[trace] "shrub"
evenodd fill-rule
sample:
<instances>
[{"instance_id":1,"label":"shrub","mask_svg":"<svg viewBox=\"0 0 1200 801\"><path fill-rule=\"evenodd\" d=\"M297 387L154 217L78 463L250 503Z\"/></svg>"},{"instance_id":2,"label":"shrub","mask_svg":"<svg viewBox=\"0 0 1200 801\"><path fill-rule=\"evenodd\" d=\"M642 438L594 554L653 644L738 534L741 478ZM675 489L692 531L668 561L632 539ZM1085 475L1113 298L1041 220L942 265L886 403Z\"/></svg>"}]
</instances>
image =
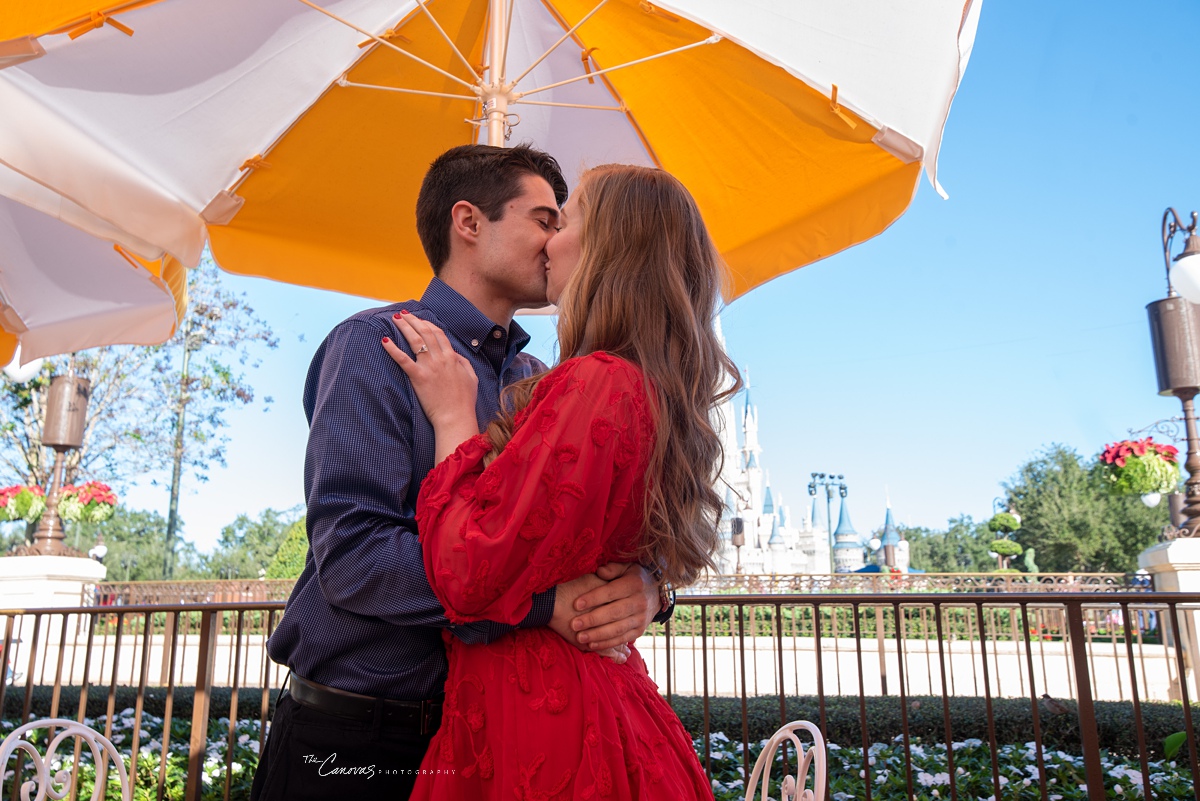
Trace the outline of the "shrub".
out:
<instances>
[{"instance_id":1,"label":"shrub","mask_svg":"<svg viewBox=\"0 0 1200 801\"><path fill-rule=\"evenodd\" d=\"M258 719L261 713L262 693L261 688L239 688L237 719ZM172 719L177 720L191 720L193 707L194 687L175 687L173 693ZM51 717L53 686L39 685L32 689L30 712L35 718ZM80 694L80 686L62 686L56 716L77 720ZM108 708L109 688L105 686L91 686L88 693L85 716L95 718L106 714ZM161 717L165 715L166 687L147 687L143 699L143 709L146 714ZM211 718L228 717L233 689L226 687L212 688L209 709ZM7 719L20 718L24 703L24 687L10 686L5 695L2 716ZM114 710L136 708L137 687L120 686L115 689ZM268 719L274 712L278 690L270 689L268 696Z\"/></svg>"}]
</instances>

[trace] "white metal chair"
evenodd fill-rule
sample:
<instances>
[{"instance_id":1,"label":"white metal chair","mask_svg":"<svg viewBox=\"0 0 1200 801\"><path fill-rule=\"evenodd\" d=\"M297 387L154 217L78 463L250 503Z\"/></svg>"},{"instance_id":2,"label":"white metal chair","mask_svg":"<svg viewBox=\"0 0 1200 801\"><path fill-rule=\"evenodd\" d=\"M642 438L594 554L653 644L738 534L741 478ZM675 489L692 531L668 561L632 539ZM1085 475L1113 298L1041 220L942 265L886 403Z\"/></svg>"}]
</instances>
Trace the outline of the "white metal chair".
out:
<instances>
[{"instance_id":1,"label":"white metal chair","mask_svg":"<svg viewBox=\"0 0 1200 801\"><path fill-rule=\"evenodd\" d=\"M774 762L776 752L783 742L790 739L796 752L797 765L795 775L788 775L783 778L780 794L782 801L822 801L825 797L827 777L827 751L824 739L818 727L807 721L800 720L789 723L780 728L767 743L757 759L747 786L746 801L754 801L758 782L761 775L761 790L764 801L768 796L770 769ZM798 729L805 729L813 738L814 742L806 749L794 732ZM806 788L810 766L814 773L813 789Z\"/></svg>"},{"instance_id":2,"label":"white metal chair","mask_svg":"<svg viewBox=\"0 0 1200 801\"><path fill-rule=\"evenodd\" d=\"M41 719L24 724L8 735L0 745L0 775L11 769L7 763L20 751L33 763L29 769L37 776L21 784L21 797L23 801L58 801L70 795L76 778L73 770L59 770L51 774L51 765L61 757L55 752L65 740L74 743L75 737L84 741L90 749L96 769L95 787L91 797L92 801L99 801L105 797L108 783L109 761L115 764L120 784L122 801L132 801L132 783L123 759L112 742L91 728L77 722L65 719ZM50 742L43 757L24 736L30 731L48 728L57 730ZM36 795L31 795L36 784ZM14 776L14 781L19 780L20 776Z\"/></svg>"}]
</instances>

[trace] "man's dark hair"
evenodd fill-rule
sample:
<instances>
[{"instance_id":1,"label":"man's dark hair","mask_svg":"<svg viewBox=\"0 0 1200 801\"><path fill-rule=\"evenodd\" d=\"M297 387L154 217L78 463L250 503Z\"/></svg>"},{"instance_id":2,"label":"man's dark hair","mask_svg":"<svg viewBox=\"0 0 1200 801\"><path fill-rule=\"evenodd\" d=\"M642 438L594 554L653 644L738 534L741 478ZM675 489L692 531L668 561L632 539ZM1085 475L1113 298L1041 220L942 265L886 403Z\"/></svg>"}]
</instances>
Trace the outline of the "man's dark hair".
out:
<instances>
[{"instance_id":1,"label":"man's dark hair","mask_svg":"<svg viewBox=\"0 0 1200 801\"><path fill-rule=\"evenodd\" d=\"M549 183L560 207L567 199L568 189L557 162L551 155L526 145L504 148L478 144L459 146L448 150L432 162L422 182L416 206L417 228L421 243L436 276L450 257L450 229L452 208L458 201L467 201L479 208L490 221L501 220L506 205L521 193L521 178L527 174L541 177Z\"/></svg>"}]
</instances>

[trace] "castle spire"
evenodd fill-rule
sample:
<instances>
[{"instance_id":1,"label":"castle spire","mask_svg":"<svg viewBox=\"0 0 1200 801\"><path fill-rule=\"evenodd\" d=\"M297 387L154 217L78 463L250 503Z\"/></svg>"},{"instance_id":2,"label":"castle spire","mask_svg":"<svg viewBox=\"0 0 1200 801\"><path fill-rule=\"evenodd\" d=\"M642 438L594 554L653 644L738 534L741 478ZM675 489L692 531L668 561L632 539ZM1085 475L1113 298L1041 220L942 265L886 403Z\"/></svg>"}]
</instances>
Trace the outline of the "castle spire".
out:
<instances>
[{"instance_id":1,"label":"castle spire","mask_svg":"<svg viewBox=\"0 0 1200 801\"><path fill-rule=\"evenodd\" d=\"M747 467L757 467L757 456L762 450L758 440L758 417L757 408L751 403L749 369L747 367L744 400L744 408L742 425L743 429L743 447L744 461Z\"/></svg>"}]
</instances>

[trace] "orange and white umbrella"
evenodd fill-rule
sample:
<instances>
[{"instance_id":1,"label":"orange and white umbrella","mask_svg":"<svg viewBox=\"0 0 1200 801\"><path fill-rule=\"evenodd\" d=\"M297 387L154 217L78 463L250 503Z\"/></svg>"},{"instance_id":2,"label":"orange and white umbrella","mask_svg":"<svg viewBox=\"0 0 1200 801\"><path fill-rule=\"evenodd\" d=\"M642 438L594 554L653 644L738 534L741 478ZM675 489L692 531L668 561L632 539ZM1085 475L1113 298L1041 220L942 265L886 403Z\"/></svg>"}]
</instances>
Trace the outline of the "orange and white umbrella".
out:
<instances>
[{"instance_id":1,"label":"orange and white umbrella","mask_svg":"<svg viewBox=\"0 0 1200 801\"><path fill-rule=\"evenodd\" d=\"M616 161L661 166L678 176L694 194L731 271L732 296L879 234L910 204L923 168L936 188L936 158L946 118L973 44L981 0L881 3L871 0L442 0L144 0L105 6L105 0L45 0L6 8L0 29L0 328L24 341L23 359L69 347L164 338L173 322L182 269L197 263L206 244L225 271L385 299L413 296L430 275L415 232L413 206L427 163L450 146L475 141L528 141L554 154L572 179L587 166Z\"/></svg>"}]
</instances>

